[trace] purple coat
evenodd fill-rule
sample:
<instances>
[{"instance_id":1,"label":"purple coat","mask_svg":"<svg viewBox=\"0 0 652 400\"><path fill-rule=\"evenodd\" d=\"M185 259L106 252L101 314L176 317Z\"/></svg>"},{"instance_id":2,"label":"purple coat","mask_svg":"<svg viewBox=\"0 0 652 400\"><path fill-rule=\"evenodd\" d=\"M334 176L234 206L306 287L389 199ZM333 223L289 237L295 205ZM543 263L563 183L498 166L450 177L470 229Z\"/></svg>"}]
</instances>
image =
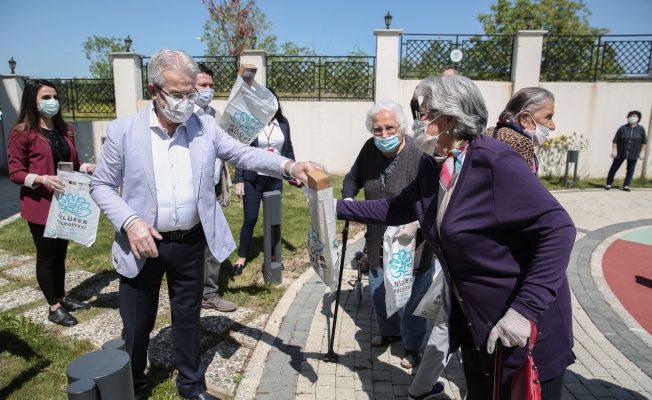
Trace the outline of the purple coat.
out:
<instances>
[{"instance_id":1,"label":"purple coat","mask_svg":"<svg viewBox=\"0 0 652 400\"><path fill-rule=\"evenodd\" d=\"M394 199L336 203L338 218L361 222L396 226L418 220L428 243L432 246L444 269L460 294L476 347L481 349L482 366L488 377L492 376L495 358L486 352L486 342L491 329L510 307L536 323L539 333L533 354L542 382L554 378L574 361L570 291L565 273L576 234L572 220L564 209L532 173L521 155L508 145L486 136L480 136L470 141L462 169L441 225L441 236L437 234L436 223L439 168L431 158L422 162L416 179ZM506 349L504 380L508 379L513 371L525 360L526 347ZM451 313L450 352L456 351L459 345L455 328L463 315Z\"/></svg>"}]
</instances>

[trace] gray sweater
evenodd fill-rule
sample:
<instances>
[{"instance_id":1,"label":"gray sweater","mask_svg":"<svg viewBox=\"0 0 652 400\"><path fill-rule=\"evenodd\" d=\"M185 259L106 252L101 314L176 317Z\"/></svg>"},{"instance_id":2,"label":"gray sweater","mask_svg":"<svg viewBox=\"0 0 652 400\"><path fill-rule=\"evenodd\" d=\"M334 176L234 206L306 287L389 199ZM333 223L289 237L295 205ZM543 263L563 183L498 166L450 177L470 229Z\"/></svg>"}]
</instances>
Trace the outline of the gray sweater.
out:
<instances>
[{"instance_id":1,"label":"gray sweater","mask_svg":"<svg viewBox=\"0 0 652 400\"><path fill-rule=\"evenodd\" d=\"M373 136L364 144L350 171L344 178L342 193L342 198L354 198L362 187L364 189L365 199L369 200L395 197L416 178L417 172L422 159L428 157L416 147L412 138L406 135L406 143L401 152L397 155L398 159L391 174L383 186L381 180L382 169L381 164L387 164L389 160L385 159L374 143ZM366 242L367 252L371 268L377 268L381 266L383 236L387 226L373 225L367 225ZM432 251L423 239L421 229L417 229L417 233L415 257L415 273L420 273L429 269L431 265Z\"/></svg>"}]
</instances>

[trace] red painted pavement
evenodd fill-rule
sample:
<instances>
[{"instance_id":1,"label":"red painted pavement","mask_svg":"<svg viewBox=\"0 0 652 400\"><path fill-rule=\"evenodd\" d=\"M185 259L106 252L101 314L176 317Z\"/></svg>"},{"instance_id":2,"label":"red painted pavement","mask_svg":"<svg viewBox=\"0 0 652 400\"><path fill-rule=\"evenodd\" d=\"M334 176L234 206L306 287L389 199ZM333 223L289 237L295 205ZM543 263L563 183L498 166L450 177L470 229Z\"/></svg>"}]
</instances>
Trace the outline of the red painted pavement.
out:
<instances>
[{"instance_id":1,"label":"red painted pavement","mask_svg":"<svg viewBox=\"0 0 652 400\"><path fill-rule=\"evenodd\" d=\"M652 246L625 240L616 240L607 250L604 255L602 264L604 276L612 291L627 310L648 333L652 334Z\"/></svg>"}]
</instances>

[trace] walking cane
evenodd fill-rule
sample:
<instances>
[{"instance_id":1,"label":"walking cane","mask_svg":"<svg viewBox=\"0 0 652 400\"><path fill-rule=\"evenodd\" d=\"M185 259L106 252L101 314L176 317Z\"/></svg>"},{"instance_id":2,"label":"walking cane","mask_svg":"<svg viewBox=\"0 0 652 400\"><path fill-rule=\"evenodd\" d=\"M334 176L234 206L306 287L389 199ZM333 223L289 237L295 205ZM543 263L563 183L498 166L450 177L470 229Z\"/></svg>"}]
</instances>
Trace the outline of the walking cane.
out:
<instances>
[{"instance_id":1,"label":"walking cane","mask_svg":"<svg viewBox=\"0 0 652 400\"><path fill-rule=\"evenodd\" d=\"M501 400L502 396L502 387L503 365L503 346L500 338L496 343L496 355L494 377L493 400Z\"/></svg>"},{"instance_id":2,"label":"walking cane","mask_svg":"<svg viewBox=\"0 0 652 400\"><path fill-rule=\"evenodd\" d=\"M337 288L335 306L333 321L333 326L330 340L328 353L324 357L324 361L329 362L336 362L339 356L333 351L337 318L339 305L339 301L341 289L341 282L342 284L344 266L346 249L348 237L349 223L348 219L345 223L342 233L342 252L340 258L340 266L338 286Z\"/></svg>"}]
</instances>

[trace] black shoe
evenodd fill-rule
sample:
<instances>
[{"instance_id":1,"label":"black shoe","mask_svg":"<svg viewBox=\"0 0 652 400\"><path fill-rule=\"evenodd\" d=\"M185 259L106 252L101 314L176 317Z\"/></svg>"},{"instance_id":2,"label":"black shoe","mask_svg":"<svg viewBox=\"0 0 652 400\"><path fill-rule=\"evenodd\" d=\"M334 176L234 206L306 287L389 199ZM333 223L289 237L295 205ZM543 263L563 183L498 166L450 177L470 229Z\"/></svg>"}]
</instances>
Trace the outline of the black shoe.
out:
<instances>
[{"instance_id":1,"label":"black shoe","mask_svg":"<svg viewBox=\"0 0 652 400\"><path fill-rule=\"evenodd\" d=\"M628 192L630 192L630 187L628 186L624 186L622 190Z\"/></svg>"},{"instance_id":2,"label":"black shoe","mask_svg":"<svg viewBox=\"0 0 652 400\"><path fill-rule=\"evenodd\" d=\"M79 321L73 316L63 307L59 307L53 311L49 310L48 320L55 323L66 327L70 327L76 325Z\"/></svg>"},{"instance_id":3,"label":"black shoe","mask_svg":"<svg viewBox=\"0 0 652 400\"><path fill-rule=\"evenodd\" d=\"M65 307L67 311L86 310L91 308L90 304L77 301L73 299L66 297L63 303L59 303Z\"/></svg>"},{"instance_id":4,"label":"black shoe","mask_svg":"<svg viewBox=\"0 0 652 400\"><path fill-rule=\"evenodd\" d=\"M185 399L194 400L220 400L218 397L214 396L209 393L205 391L200 394L199 395L187 398Z\"/></svg>"},{"instance_id":5,"label":"black shoe","mask_svg":"<svg viewBox=\"0 0 652 400\"><path fill-rule=\"evenodd\" d=\"M611 185L607 185L603 188L606 190L609 190L613 187Z\"/></svg>"},{"instance_id":6,"label":"black shoe","mask_svg":"<svg viewBox=\"0 0 652 400\"><path fill-rule=\"evenodd\" d=\"M419 396L414 396L408 393L408 400L428 400L435 399L439 396L443 394L445 390L445 386L442 382L438 382L434 385L432 390L423 394Z\"/></svg>"},{"instance_id":7,"label":"black shoe","mask_svg":"<svg viewBox=\"0 0 652 400\"><path fill-rule=\"evenodd\" d=\"M244 265L240 264L236 264L233 268L232 272L234 276L237 276L242 274L244 267Z\"/></svg>"}]
</instances>

